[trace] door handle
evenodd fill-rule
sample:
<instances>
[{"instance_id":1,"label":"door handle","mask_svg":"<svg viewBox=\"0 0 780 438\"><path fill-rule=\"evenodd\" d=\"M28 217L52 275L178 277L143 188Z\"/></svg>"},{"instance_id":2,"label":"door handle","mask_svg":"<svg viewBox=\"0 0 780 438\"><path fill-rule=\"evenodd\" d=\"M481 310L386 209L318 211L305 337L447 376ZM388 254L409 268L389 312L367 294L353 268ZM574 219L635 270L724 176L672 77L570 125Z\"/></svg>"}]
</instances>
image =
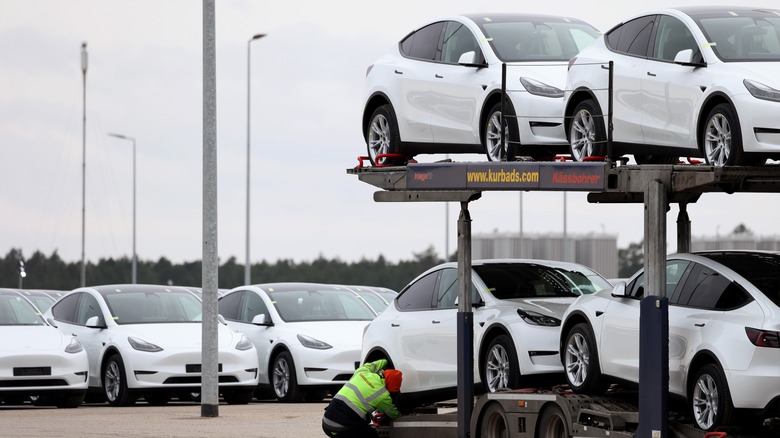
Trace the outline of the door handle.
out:
<instances>
[{"instance_id":1,"label":"door handle","mask_svg":"<svg viewBox=\"0 0 780 438\"><path fill-rule=\"evenodd\" d=\"M403 73L403 72L398 70L394 70L394 73L397 74L402 75Z\"/></svg>"},{"instance_id":2,"label":"door handle","mask_svg":"<svg viewBox=\"0 0 780 438\"><path fill-rule=\"evenodd\" d=\"M443 78L443 76L438 74L435 74L435 77L438 78Z\"/></svg>"},{"instance_id":3,"label":"door handle","mask_svg":"<svg viewBox=\"0 0 780 438\"><path fill-rule=\"evenodd\" d=\"M395 323L391 323L391 327L400 327L400 324Z\"/></svg>"},{"instance_id":4,"label":"door handle","mask_svg":"<svg viewBox=\"0 0 780 438\"><path fill-rule=\"evenodd\" d=\"M647 75L652 77L656 77L657 76L656 74L651 72L647 72Z\"/></svg>"},{"instance_id":5,"label":"door handle","mask_svg":"<svg viewBox=\"0 0 780 438\"><path fill-rule=\"evenodd\" d=\"M704 327L705 325L705 323L695 323L694 325L697 327Z\"/></svg>"},{"instance_id":6,"label":"door handle","mask_svg":"<svg viewBox=\"0 0 780 438\"><path fill-rule=\"evenodd\" d=\"M432 323L434 324L438 324L441 322L438 320L432 320Z\"/></svg>"}]
</instances>

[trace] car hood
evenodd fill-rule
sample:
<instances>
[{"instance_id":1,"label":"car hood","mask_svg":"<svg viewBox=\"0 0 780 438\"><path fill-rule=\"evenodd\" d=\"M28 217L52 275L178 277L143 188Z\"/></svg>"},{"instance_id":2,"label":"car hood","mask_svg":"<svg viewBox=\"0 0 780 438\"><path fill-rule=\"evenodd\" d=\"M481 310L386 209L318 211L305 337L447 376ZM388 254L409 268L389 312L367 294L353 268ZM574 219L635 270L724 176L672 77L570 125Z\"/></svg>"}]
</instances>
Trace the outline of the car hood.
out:
<instances>
[{"instance_id":1,"label":"car hood","mask_svg":"<svg viewBox=\"0 0 780 438\"><path fill-rule=\"evenodd\" d=\"M121 326L122 335L135 337L154 344L166 350L178 350L201 349L202 343L202 327L201 323L168 323L164 324L127 324ZM223 324L218 324L218 348L225 348L229 347L237 342L237 334L231 329Z\"/></svg>"},{"instance_id":2,"label":"car hood","mask_svg":"<svg viewBox=\"0 0 780 438\"><path fill-rule=\"evenodd\" d=\"M568 63L559 61L553 62L517 63L507 64L507 81L518 80L522 77L536 80L549 85L564 89L566 82Z\"/></svg>"},{"instance_id":3,"label":"car hood","mask_svg":"<svg viewBox=\"0 0 780 438\"><path fill-rule=\"evenodd\" d=\"M0 343L0 352L16 352L29 351L33 352L56 351L64 350L66 346L70 343L71 336L66 336L54 327L42 325L40 326L6 326L0 327L0 338L3 340Z\"/></svg>"},{"instance_id":4,"label":"car hood","mask_svg":"<svg viewBox=\"0 0 780 438\"><path fill-rule=\"evenodd\" d=\"M501 300L501 303L505 305L510 305L528 311L532 311L549 316L553 316L560 319L571 304L576 298L574 297L552 297L550 298L533 298L513 299Z\"/></svg>"},{"instance_id":5,"label":"car hood","mask_svg":"<svg viewBox=\"0 0 780 438\"><path fill-rule=\"evenodd\" d=\"M287 324L287 329L291 333L305 335L327 343L334 347L344 347L348 348L361 347L363 328L371 321L314 321L312 322L299 322Z\"/></svg>"},{"instance_id":6,"label":"car hood","mask_svg":"<svg viewBox=\"0 0 780 438\"><path fill-rule=\"evenodd\" d=\"M718 65L718 69L728 72L731 77L742 79L746 79L762 83L775 89L780 90L780 63L772 62L730 62L728 63L722 63ZM743 89L744 93L748 93L747 89Z\"/></svg>"}]
</instances>

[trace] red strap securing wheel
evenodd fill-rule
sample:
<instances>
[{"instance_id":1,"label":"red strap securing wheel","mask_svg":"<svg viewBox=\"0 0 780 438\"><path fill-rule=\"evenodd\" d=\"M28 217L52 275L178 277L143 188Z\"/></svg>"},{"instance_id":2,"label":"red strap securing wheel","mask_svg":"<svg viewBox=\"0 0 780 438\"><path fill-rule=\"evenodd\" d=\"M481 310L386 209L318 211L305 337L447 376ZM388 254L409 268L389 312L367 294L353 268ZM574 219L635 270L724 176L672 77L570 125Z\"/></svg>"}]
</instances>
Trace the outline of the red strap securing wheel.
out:
<instances>
[{"instance_id":1,"label":"red strap securing wheel","mask_svg":"<svg viewBox=\"0 0 780 438\"><path fill-rule=\"evenodd\" d=\"M407 162L416 163L416 161L412 159L407 159L407 158L404 154L393 153L377 154L375 167L385 167L394 165L392 164L382 164L378 162L383 158L397 158L406 159ZM366 156L357 156L359 163L354 169L359 169L364 167L364 161L370 161L370 157Z\"/></svg>"},{"instance_id":2,"label":"red strap securing wheel","mask_svg":"<svg viewBox=\"0 0 780 438\"><path fill-rule=\"evenodd\" d=\"M704 438L725 438L727 435L727 433L725 432L709 432L704 435Z\"/></svg>"},{"instance_id":3,"label":"red strap securing wheel","mask_svg":"<svg viewBox=\"0 0 780 438\"><path fill-rule=\"evenodd\" d=\"M358 156L357 158L359 162L359 163L355 168L355 169L359 169L364 167L364 161L369 160L371 159L367 156Z\"/></svg>"},{"instance_id":4,"label":"red strap securing wheel","mask_svg":"<svg viewBox=\"0 0 780 438\"><path fill-rule=\"evenodd\" d=\"M695 164L693 165L703 164L704 162L704 161L696 159L690 158L692 157L687 157L687 160L689 164Z\"/></svg>"},{"instance_id":5,"label":"red strap securing wheel","mask_svg":"<svg viewBox=\"0 0 780 438\"><path fill-rule=\"evenodd\" d=\"M606 156L597 156L593 155L595 156L588 156L583 158L583 162L596 161L605 161Z\"/></svg>"}]
</instances>

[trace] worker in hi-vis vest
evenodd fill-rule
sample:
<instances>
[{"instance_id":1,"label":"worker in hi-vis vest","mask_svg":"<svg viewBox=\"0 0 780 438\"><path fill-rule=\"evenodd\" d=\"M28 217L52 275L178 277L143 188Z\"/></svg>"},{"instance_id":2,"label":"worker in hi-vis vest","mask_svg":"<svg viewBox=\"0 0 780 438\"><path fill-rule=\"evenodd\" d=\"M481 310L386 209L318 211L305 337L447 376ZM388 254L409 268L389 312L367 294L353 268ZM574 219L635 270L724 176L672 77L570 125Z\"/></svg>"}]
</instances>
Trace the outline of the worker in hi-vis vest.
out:
<instances>
[{"instance_id":1,"label":"worker in hi-vis vest","mask_svg":"<svg viewBox=\"0 0 780 438\"><path fill-rule=\"evenodd\" d=\"M322 429L328 437L349 438L364 438L379 437L378 431L370 424L384 424L400 416L396 401L402 381L402 371L391 369L384 370L388 360L381 359L374 362L367 363L357 369L349 381L339 390L325 410L322 421Z\"/></svg>"}]
</instances>

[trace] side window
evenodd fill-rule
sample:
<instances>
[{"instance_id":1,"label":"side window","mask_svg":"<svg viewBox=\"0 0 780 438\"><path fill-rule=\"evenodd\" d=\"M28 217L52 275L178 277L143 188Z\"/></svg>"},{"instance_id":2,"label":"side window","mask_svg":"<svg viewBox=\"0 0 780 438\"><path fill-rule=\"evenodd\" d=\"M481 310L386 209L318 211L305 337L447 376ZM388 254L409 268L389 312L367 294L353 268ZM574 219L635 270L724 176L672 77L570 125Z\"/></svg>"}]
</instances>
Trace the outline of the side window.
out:
<instances>
[{"instance_id":1,"label":"side window","mask_svg":"<svg viewBox=\"0 0 780 438\"><path fill-rule=\"evenodd\" d=\"M652 29L656 15L651 15L632 20L611 31L606 38L608 46L616 51L632 55L646 57Z\"/></svg>"},{"instance_id":2,"label":"side window","mask_svg":"<svg viewBox=\"0 0 780 438\"><path fill-rule=\"evenodd\" d=\"M80 297L84 293L74 293L63 298L52 307L52 315L57 320L73 323L75 320L76 307Z\"/></svg>"},{"instance_id":3,"label":"side window","mask_svg":"<svg viewBox=\"0 0 780 438\"><path fill-rule=\"evenodd\" d=\"M479 59L480 50L477 42L471 31L464 25L458 22L448 22L445 29L444 38L442 48L441 61L445 63L457 64L460 58L464 53L472 51L477 55L477 59Z\"/></svg>"},{"instance_id":4,"label":"side window","mask_svg":"<svg viewBox=\"0 0 780 438\"><path fill-rule=\"evenodd\" d=\"M411 285L396 298L396 304L399 310L403 311L424 310L430 310L433 306L433 295L436 284L436 280L439 274L439 270L427 275Z\"/></svg>"},{"instance_id":5,"label":"side window","mask_svg":"<svg viewBox=\"0 0 780 438\"><path fill-rule=\"evenodd\" d=\"M717 272L707 267L697 264L693 269L682 290L678 301L680 305L713 310L723 310L737 307L749 301L749 296L738 286Z\"/></svg>"},{"instance_id":6,"label":"side window","mask_svg":"<svg viewBox=\"0 0 780 438\"><path fill-rule=\"evenodd\" d=\"M226 319L235 321L239 319L239 307L242 298L246 291L238 291L236 292L230 293L222 297L218 301L218 313L222 315Z\"/></svg>"},{"instance_id":7,"label":"side window","mask_svg":"<svg viewBox=\"0 0 780 438\"><path fill-rule=\"evenodd\" d=\"M82 293L77 308L75 323L85 325L88 319L94 316L98 316L98 323L103 325L103 316L98 302L95 297L87 293Z\"/></svg>"},{"instance_id":8,"label":"side window","mask_svg":"<svg viewBox=\"0 0 780 438\"><path fill-rule=\"evenodd\" d=\"M268 310L262 298L255 293L247 291L245 297L244 304L242 308L241 320L245 322L251 323L253 318L257 315L264 314L269 318Z\"/></svg>"},{"instance_id":9,"label":"side window","mask_svg":"<svg viewBox=\"0 0 780 438\"><path fill-rule=\"evenodd\" d=\"M697 47L695 39L685 24L674 17L662 15L658 23L653 52L653 58L672 62L679 51L687 49L691 49L696 53Z\"/></svg>"},{"instance_id":10,"label":"side window","mask_svg":"<svg viewBox=\"0 0 780 438\"><path fill-rule=\"evenodd\" d=\"M666 296L671 298L678 286L678 285L690 262L682 260L673 260L666 263ZM647 277L643 271L634 281L627 285L627 295L636 298L642 298L647 294L645 282Z\"/></svg>"},{"instance_id":11,"label":"side window","mask_svg":"<svg viewBox=\"0 0 780 438\"><path fill-rule=\"evenodd\" d=\"M635 298L642 298L644 295L645 278L645 274L643 272L632 282L627 285L626 290L626 295Z\"/></svg>"},{"instance_id":12,"label":"side window","mask_svg":"<svg viewBox=\"0 0 780 438\"><path fill-rule=\"evenodd\" d=\"M427 26L407 36L401 43L401 52L406 56L419 59L432 61L436 59L437 51L444 22L439 22Z\"/></svg>"},{"instance_id":13,"label":"side window","mask_svg":"<svg viewBox=\"0 0 780 438\"><path fill-rule=\"evenodd\" d=\"M458 296L458 274L457 269L443 269L437 290L437 295L436 308L451 308L456 307L456 304Z\"/></svg>"}]
</instances>

